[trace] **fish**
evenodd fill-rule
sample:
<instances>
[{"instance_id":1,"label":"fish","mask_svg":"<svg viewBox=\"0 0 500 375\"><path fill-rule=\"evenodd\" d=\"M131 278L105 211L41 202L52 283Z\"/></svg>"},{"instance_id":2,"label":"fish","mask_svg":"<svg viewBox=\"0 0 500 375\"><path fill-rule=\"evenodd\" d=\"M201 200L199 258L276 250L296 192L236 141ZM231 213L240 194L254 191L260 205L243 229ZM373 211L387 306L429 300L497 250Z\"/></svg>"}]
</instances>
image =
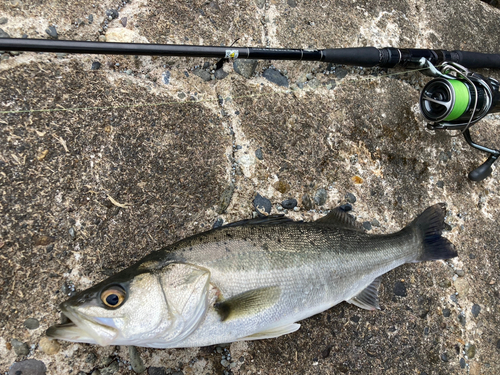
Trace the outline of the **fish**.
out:
<instances>
[{"instance_id":1,"label":"fish","mask_svg":"<svg viewBox=\"0 0 500 375\"><path fill-rule=\"evenodd\" d=\"M100 345L129 345L157 348L175 348L198 347L245 340L270 339L297 331L300 326L298 322L328 309L344 301L367 310L380 310L378 292L382 275L403 264L452 258L458 256L454 245L442 235L446 211L445 204L439 203L428 208L399 232L388 234L368 234L354 218L339 208L331 210L329 214L313 222L295 221L282 215L271 215L266 217L239 221L189 237L150 254L128 268L93 286L74 295L60 305L61 312L69 319L68 323L51 326L46 333L49 338Z\"/></svg>"}]
</instances>

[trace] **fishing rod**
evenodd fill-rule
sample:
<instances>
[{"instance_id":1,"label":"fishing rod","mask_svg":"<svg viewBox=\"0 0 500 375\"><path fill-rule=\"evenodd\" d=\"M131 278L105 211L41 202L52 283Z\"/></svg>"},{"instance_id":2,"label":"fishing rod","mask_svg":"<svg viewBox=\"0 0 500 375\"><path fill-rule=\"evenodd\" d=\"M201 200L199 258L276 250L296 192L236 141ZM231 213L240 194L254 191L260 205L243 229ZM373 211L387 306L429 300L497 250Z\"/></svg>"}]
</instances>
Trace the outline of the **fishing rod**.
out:
<instances>
[{"instance_id":1,"label":"fishing rod","mask_svg":"<svg viewBox=\"0 0 500 375\"><path fill-rule=\"evenodd\" d=\"M489 68L500 69L500 54L490 54L457 50L451 51L427 49L414 49L363 47L327 49L293 49L184 45L101 42L6 38L0 40L0 50L63 53L166 56L215 58L224 59L238 58L243 59L315 61L356 66L390 68L398 66L408 69L420 69L422 73L435 78L423 88L419 102L421 111L425 119L429 121L428 128L434 130L457 130L461 131L467 143L472 147L489 154L488 159L480 166L469 173L468 178L474 181L480 181L491 175L493 163L500 157L500 151L475 143L470 136L470 127L490 113L500 112L500 83L496 80L471 71L469 69Z\"/></svg>"}]
</instances>

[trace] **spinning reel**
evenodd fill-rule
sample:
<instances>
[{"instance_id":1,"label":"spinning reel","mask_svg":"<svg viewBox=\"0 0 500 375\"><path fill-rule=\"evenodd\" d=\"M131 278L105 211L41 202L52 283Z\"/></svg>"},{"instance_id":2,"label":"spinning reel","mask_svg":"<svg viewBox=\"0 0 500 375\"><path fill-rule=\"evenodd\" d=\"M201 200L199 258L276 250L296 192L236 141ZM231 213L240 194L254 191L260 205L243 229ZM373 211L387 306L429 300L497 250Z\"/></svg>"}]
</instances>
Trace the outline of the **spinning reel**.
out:
<instances>
[{"instance_id":1,"label":"spinning reel","mask_svg":"<svg viewBox=\"0 0 500 375\"><path fill-rule=\"evenodd\" d=\"M500 112L500 101L499 82L492 78L488 78L476 73L471 72L466 68L456 63L444 62L438 69L423 57L420 61L420 66L428 68L426 74L436 77L424 87L420 97L420 108L425 119L431 122L426 126L432 130L460 130L468 144L474 148L490 154L489 158L480 166L469 173L468 178L473 181L480 181L488 177L492 171L491 165L500 157L500 151L477 144L472 140L469 128L490 113Z\"/></svg>"}]
</instances>

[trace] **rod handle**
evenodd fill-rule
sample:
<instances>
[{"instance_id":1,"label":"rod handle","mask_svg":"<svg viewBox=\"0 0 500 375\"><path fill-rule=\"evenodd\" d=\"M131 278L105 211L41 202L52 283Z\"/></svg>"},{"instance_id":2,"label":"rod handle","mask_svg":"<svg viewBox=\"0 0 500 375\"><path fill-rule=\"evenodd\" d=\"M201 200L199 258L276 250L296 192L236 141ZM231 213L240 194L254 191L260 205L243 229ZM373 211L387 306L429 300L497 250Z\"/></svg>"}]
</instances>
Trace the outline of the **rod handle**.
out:
<instances>
[{"instance_id":1,"label":"rod handle","mask_svg":"<svg viewBox=\"0 0 500 375\"><path fill-rule=\"evenodd\" d=\"M492 155L491 155L484 163L474 170L469 173L468 178L473 181L481 181L488 177L492 172L492 167L491 169L492 164L496 161L497 157L498 156Z\"/></svg>"}]
</instances>

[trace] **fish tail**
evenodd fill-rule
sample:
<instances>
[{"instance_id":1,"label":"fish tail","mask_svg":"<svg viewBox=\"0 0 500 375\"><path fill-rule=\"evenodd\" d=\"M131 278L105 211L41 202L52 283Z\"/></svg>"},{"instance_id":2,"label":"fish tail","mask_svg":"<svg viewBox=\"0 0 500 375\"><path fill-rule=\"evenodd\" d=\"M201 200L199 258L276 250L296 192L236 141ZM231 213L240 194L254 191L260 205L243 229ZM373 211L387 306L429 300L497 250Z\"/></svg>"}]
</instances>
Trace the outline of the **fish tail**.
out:
<instances>
[{"instance_id":1,"label":"fish tail","mask_svg":"<svg viewBox=\"0 0 500 375\"><path fill-rule=\"evenodd\" d=\"M421 214L409 225L421 239L421 251L413 261L416 262L428 261L453 258L457 256L457 253L452 243L447 239L441 236L443 230L445 226L444 219L446 211L444 203L439 203L428 208Z\"/></svg>"}]
</instances>

